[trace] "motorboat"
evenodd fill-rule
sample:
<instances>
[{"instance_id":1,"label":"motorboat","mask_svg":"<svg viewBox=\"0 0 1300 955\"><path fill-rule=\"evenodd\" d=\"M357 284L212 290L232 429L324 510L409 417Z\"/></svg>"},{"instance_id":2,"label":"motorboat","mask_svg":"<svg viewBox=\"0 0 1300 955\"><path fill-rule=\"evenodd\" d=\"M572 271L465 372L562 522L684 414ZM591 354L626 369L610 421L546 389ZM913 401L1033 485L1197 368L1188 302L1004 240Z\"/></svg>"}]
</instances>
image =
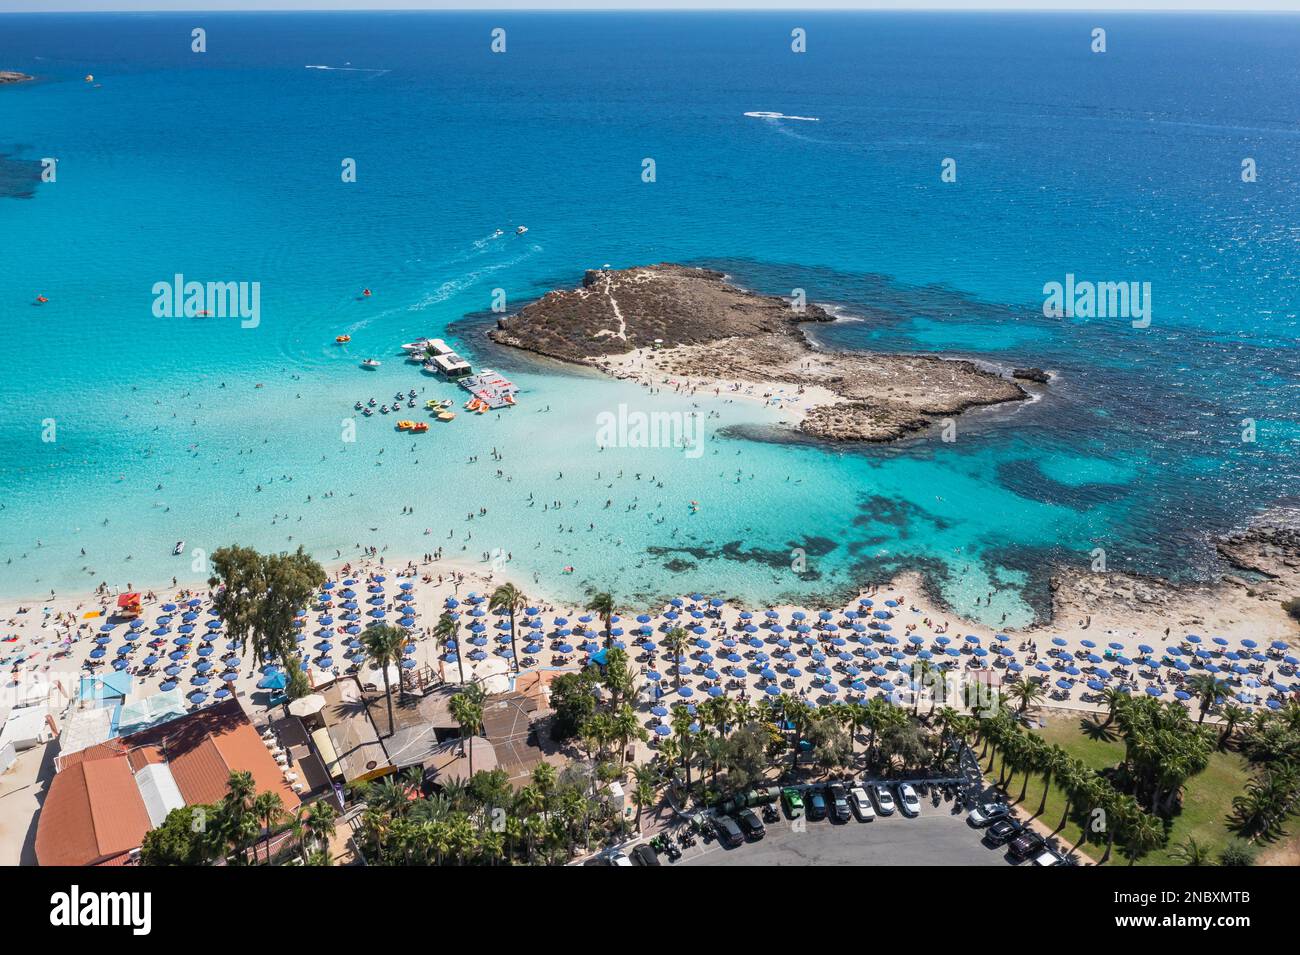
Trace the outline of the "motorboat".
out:
<instances>
[{"instance_id":1,"label":"motorboat","mask_svg":"<svg viewBox=\"0 0 1300 955\"><path fill-rule=\"evenodd\" d=\"M516 235L521 235L527 233L528 229L525 225L520 225L516 230Z\"/></svg>"},{"instance_id":2,"label":"motorboat","mask_svg":"<svg viewBox=\"0 0 1300 955\"><path fill-rule=\"evenodd\" d=\"M362 368L371 369L375 369L381 366L381 362L373 358L367 358L360 363Z\"/></svg>"}]
</instances>

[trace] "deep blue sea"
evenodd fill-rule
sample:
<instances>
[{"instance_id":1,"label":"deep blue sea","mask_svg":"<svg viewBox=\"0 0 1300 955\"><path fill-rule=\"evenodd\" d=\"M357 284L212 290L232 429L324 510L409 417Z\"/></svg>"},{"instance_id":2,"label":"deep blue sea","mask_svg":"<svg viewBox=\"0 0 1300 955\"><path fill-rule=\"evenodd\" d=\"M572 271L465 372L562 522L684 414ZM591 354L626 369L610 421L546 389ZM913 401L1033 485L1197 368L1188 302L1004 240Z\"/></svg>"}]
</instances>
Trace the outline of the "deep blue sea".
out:
<instances>
[{"instance_id":1,"label":"deep blue sea","mask_svg":"<svg viewBox=\"0 0 1300 955\"><path fill-rule=\"evenodd\" d=\"M405 558L434 548L475 561L498 550L560 597L608 587L627 602L698 589L763 601L818 598L905 568L922 569L953 608L993 625L1022 626L1043 610L1052 566L1089 564L1100 547L1110 567L1189 580L1216 572L1210 538L1297 498L1300 451L1300 16L838 14L238 14L0 16L0 68L34 73L38 82L0 88L0 312L5 373L0 384L0 595L201 576L171 546L306 546L325 560L372 543ZM761 439L772 413L754 404L710 402L708 454L595 447L595 416L618 406L691 411L688 401L530 363L484 340L494 288L516 307L595 268L666 261L714 265L750 288L788 295L796 287L845 317L816 334L826 346L951 354L1056 373L1042 401L963 417L951 444L935 433L895 446L829 448ZM474 361L511 374L525 389L518 407L494 416L464 416L419 438L397 436L388 417L357 421L355 441L343 440L354 401L416 387L424 398L459 394L402 363L397 344L433 332L451 336ZM1066 278L1151 283L1152 323L1138 330L1125 318L1044 318L1043 285ZM261 322L154 316L152 287L180 273L190 280L260 282ZM816 122L745 117L750 110L818 118ZM1092 27L1107 28L1107 53L1090 52ZM507 29L506 53L490 52L491 28ZM807 29L807 53L790 51L792 28ZM191 52L191 28L207 30L207 53ZM39 181L44 157L58 159L56 182ZM943 159L956 159L957 182L940 181ZM341 181L343 159L356 160L357 182ZM1255 160L1258 181L1242 182L1243 159ZM655 159L656 182L642 182L643 159ZM790 569L793 548L808 555L802 573Z\"/></svg>"}]
</instances>

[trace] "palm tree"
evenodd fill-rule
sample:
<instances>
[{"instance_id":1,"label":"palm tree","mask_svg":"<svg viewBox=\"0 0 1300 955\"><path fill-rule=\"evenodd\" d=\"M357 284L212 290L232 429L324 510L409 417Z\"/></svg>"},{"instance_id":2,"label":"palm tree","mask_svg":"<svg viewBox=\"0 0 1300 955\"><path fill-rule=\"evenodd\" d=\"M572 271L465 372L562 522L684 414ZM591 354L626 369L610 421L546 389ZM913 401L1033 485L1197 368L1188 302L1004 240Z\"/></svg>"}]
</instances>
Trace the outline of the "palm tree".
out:
<instances>
[{"instance_id":1,"label":"palm tree","mask_svg":"<svg viewBox=\"0 0 1300 955\"><path fill-rule=\"evenodd\" d=\"M1114 686L1108 686L1101 692L1101 702L1107 706L1107 718L1102 725L1103 729L1109 727L1116 717L1117 713L1129 699L1129 694Z\"/></svg>"},{"instance_id":2,"label":"palm tree","mask_svg":"<svg viewBox=\"0 0 1300 955\"><path fill-rule=\"evenodd\" d=\"M1219 749L1226 749L1236 728L1244 723L1249 717L1249 712L1235 703L1228 703L1222 708L1220 715L1224 722L1224 727L1217 744Z\"/></svg>"},{"instance_id":3,"label":"palm tree","mask_svg":"<svg viewBox=\"0 0 1300 955\"><path fill-rule=\"evenodd\" d=\"M506 583L499 586L494 590L489 599L489 609L495 611L503 609L509 612L511 647L514 666L517 673L519 666L518 661L516 637L516 613L524 608L528 602L528 598L512 583Z\"/></svg>"},{"instance_id":4,"label":"palm tree","mask_svg":"<svg viewBox=\"0 0 1300 955\"><path fill-rule=\"evenodd\" d=\"M691 729L694 719L685 705L675 704L671 714L671 725L675 734L686 775L686 786L689 791L691 787L691 759L695 754L697 747L695 736Z\"/></svg>"},{"instance_id":5,"label":"palm tree","mask_svg":"<svg viewBox=\"0 0 1300 955\"><path fill-rule=\"evenodd\" d=\"M222 803L224 822L222 835L229 838L236 858L242 863L242 850L247 834L246 821L252 818L253 805L256 797L256 787L251 771L231 771L227 781L227 791Z\"/></svg>"},{"instance_id":6,"label":"palm tree","mask_svg":"<svg viewBox=\"0 0 1300 955\"><path fill-rule=\"evenodd\" d=\"M284 815L283 801L278 793L268 791L260 794L252 801L251 814L261 823L264 836L264 846L268 865L271 857L270 850L270 841L273 827Z\"/></svg>"},{"instance_id":7,"label":"palm tree","mask_svg":"<svg viewBox=\"0 0 1300 955\"><path fill-rule=\"evenodd\" d=\"M641 832L642 811L645 805L653 801L655 797L657 778L653 770L645 766L633 767L634 784L633 789L633 796L636 808L636 831Z\"/></svg>"},{"instance_id":8,"label":"palm tree","mask_svg":"<svg viewBox=\"0 0 1300 955\"><path fill-rule=\"evenodd\" d=\"M604 646L607 650L613 641L610 633L611 621L615 608L613 596L606 592L601 592L594 595L585 608L589 612L597 613L601 618L604 626L605 634Z\"/></svg>"},{"instance_id":9,"label":"palm tree","mask_svg":"<svg viewBox=\"0 0 1300 955\"><path fill-rule=\"evenodd\" d=\"M459 623L450 612L444 611L440 616L433 632L434 637L444 646L450 641L456 644L457 665L461 684L465 683L462 652L459 640Z\"/></svg>"},{"instance_id":10,"label":"palm tree","mask_svg":"<svg viewBox=\"0 0 1300 955\"><path fill-rule=\"evenodd\" d=\"M1184 683L1184 687L1187 692L1197 699L1199 706L1198 726L1202 724L1209 708L1215 704L1219 698L1229 696L1229 685L1211 674L1196 674Z\"/></svg>"},{"instance_id":11,"label":"palm tree","mask_svg":"<svg viewBox=\"0 0 1300 955\"><path fill-rule=\"evenodd\" d=\"M362 633L362 641L366 654L367 660L382 672L388 716L388 732L390 737L395 730L395 725L388 669L391 664L400 664L408 635L401 629L387 625L368 626Z\"/></svg>"},{"instance_id":12,"label":"palm tree","mask_svg":"<svg viewBox=\"0 0 1300 955\"><path fill-rule=\"evenodd\" d=\"M1044 695L1043 687L1038 681L1029 679L1022 679L1014 682L1007 689L1008 697L1019 701L1018 713L1023 715L1029 706L1037 702Z\"/></svg>"},{"instance_id":13,"label":"palm tree","mask_svg":"<svg viewBox=\"0 0 1300 955\"><path fill-rule=\"evenodd\" d=\"M334 829L337 812L333 804L328 799L318 799L308 806L305 813L301 818L301 826L311 838L318 849L322 846L328 847L328 840Z\"/></svg>"},{"instance_id":14,"label":"palm tree","mask_svg":"<svg viewBox=\"0 0 1300 955\"><path fill-rule=\"evenodd\" d=\"M458 693L451 698L450 703L451 714L460 726L462 738L468 740L469 776L472 780L474 772L473 767L473 739L483 728L483 713L481 704L474 700L472 696L464 693Z\"/></svg>"},{"instance_id":15,"label":"palm tree","mask_svg":"<svg viewBox=\"0 0 1300 955\"><path fill-rule=\"evenodd\" d=\"M682 627L674 627L665 634L663 644L672 655L674 664L674 680L676 689L680 689L681 685L680 667L677 660L684 655L689 642L688 633Z\"/></svg>"},{"instance_id":16,"label":"palm tree","mask_svg":"<svg viewBox=\"0 0 1300 955\"><path fill-rule=\"evenodd\" d=\"M1150 814L1137 810L1134 817L1126 827L1124 847L1129 856L1129 865L1133 865L1138 859L1160 845L1164 838L1163 829Z\"/></svg>"},{"instance_id":17,"label":"palm tree","mask_svg":"<svg viewBox=\"0 0 1300 955\"><path fill-rule=\"evenodd\" d=\"M1209 847L1197 842L1194 837L1190 837L1170 850L1171 857L1178 859L1188 866L1214 866L1213 855Z\"/></svg>"},{"instance_id":18,"label":"palm tree","mask_svg":"<svg viewBox=\"0 0 1300 955\"><path fill-rule=\"evenodd\" d=\"M534 769L532 775L532 783L541 795L543 800L542 805L544 822L549 823L549 808L550 798L555 789L557 781L557 773L555 768L551 763L541 762Z\"/></svg>"}]
</instances>

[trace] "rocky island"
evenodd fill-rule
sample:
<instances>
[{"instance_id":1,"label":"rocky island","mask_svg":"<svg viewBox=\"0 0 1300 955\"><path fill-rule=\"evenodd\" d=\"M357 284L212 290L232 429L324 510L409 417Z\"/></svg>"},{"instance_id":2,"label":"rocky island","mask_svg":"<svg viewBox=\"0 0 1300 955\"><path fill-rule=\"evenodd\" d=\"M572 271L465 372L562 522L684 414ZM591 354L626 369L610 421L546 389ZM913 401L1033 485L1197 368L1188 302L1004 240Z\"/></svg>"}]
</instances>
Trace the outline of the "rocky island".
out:
<instances>
[{"instance_id":1,"label":"rocky island","mask_svg":"<svg viewBox=\"0 0 1300 955\"><path fill-rule=\"evenodd\" d=\"M551 292L512 315L501 318L489 336L497 342L563 361L593 366L618 377L637 379L648 385L757 398L793 413L793 426L807 436L834 441L888 441L924 429L937 420L974 407L1023 400L1029 396L1015 381L966 361L923 355L828 351L811 344L800 326L834 320L823 308L810 304L798 311L782 297L760 295L729 284L722 272L667 263L619 270L590 270L578 289Z\"/></svg>"},{"instance_id":2,"label":"rocky island","mask_svg":"<svg viewBox=\"0 0 1300 955\"><path fill-rule=\"evenodd\" d=\"M33 77L24 73L0 70L0 85L31 81Z\"/></svg>"}]
</instances>

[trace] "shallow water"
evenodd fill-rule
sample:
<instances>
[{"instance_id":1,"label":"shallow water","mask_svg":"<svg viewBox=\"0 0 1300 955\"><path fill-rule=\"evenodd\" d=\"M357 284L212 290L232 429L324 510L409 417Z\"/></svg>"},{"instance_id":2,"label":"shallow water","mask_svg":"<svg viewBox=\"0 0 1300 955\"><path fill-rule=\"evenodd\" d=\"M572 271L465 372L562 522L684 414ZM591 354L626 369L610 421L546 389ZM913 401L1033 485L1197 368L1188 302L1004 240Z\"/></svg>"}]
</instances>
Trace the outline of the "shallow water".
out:
<instances>
[{"instance_id":1,"label":"shallow water","mask_svg":"<svg viewBox=\"0 0 1300 955\"><path fill-rule=\"evenodd\" d=\"M1296 284L1300 188L1299 19L1108 16L1111 52L1088 53L1089 16L799 15L811 52L789 53L790 15L204 15L210 53L189 53L191 15L5 17L0 61L41 81L0 90L1 315L9 369L0 384L0 594L196 576L171 546L306 546L325 559L372 543L409 557L438 546L474 560L499 548L562 597L601 586L629 598L698 589L763 601L824 596L908 567L925 570L955 609L994 625L1022 625L1045 608L1046 578L1054 562L1087 563L1101 547L1111 567L1189 578L1214 572L1209 538L1278 503L1295 503L1300 433ZM952 444L933 434L892 447L828 448L753 438L775 416L755 403L707 402L708 452L595 447L596 416L618 408L696 411L691 402L553 368L494 348L483 338L494 288L514 307L593 268L669 260L718 266L746 286L839 306L845 319L815 333L829 347L949 353L1058 374L1041 402L963 416ZM473 360L513 375L525 388L519 407L399 438L387 417L358 421L355 442L342 440L354 401L417 387L425 397L461 394L402 363L398 343L448 329ZM1153 324L1043 318L1042 285L1066 277L1152 283ZM197 280L260 282L261 321L154 318L152 286L178 273ZM57 183L30 182L45 156L59 159ZM508 54L488 53L488 29L508 27ZM754 109L820 118L817 123L743 116ZM938 181L944 156L958 159L958 183ZM1240 182L1242 156L1257 159L1259 182ZM357 159L358 182L340 182L342 158ZM642 158L656 159L657 182L640 181ZM369 354L385 362L375 373L357 367Z\"/></svg>"}]
</instances>

